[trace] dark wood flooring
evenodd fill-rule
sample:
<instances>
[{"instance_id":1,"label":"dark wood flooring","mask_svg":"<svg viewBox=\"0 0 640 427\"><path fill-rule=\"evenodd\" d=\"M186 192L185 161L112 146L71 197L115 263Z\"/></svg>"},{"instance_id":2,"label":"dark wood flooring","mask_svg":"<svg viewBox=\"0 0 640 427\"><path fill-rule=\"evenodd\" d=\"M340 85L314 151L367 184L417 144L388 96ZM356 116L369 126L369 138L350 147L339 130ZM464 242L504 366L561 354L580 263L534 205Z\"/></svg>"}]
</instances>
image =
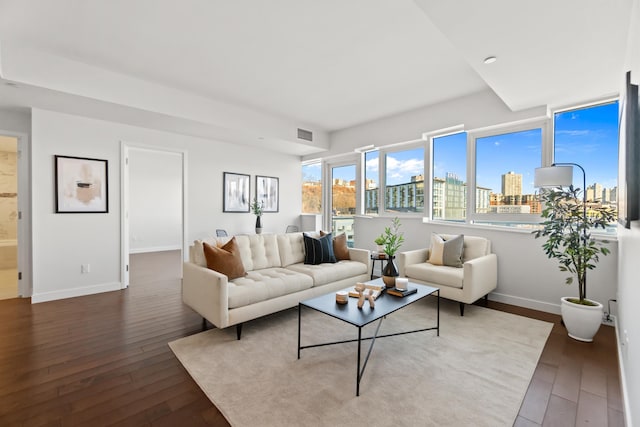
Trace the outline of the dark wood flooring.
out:
<instances>
[{"instance_id":1,"label":"dark wood flooring","mask_svg":"<svg viewBox=\"0 0 640 427\"><path fill-rule=\"evenodd\" d=\"M127 290L32 305L29 299L0 300L0 426L197 426L204 425L229 426L227 422L190 377L168 347L167 342L201 331L201 318L180 302L180 255L176 252L134 255L131 261L131 285ZM568 426L588 424L592 426L624 426L623 420L614 331L612 327L603 327L592 344L580 343L568 338L557 316L507 305L489 302L489 307L554 322L554 328L545 348L515 424L519 426Z\"/></svg>"}]
</instances>

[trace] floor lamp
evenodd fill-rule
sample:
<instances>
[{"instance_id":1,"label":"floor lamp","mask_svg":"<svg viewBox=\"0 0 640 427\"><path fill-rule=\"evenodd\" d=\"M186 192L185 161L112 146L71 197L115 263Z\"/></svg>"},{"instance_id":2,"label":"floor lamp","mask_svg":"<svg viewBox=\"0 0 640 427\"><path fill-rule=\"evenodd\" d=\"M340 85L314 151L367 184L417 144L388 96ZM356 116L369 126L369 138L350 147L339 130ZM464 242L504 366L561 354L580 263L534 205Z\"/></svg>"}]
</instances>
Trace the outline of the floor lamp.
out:
<instances>
[{"instance_id":1,"label":"floor lamp","mask_svg":"<svg viewBox=\"0 0 640 427\"><path fill-rule=\"evenodd\" d=\"M577 167L582 171L583 177L583 185L582 189L583 195L583 220L587 219L587 209L586 204L587 200L586 191L586 173L583 167L575 163L554 163L548 167L535 168L534 187L541 188L566 187L573 185L573 166ZM583 244L585 247L588 243L587 230L584 226L582 238ZM586 273L584 279L586 289Z\"/></svg>"},{"instance_id":2,"label":"floor lamp","mask_svg":"<svg viewBox=\"0 0 640 427\"><path fill-rule=\"evenodd\" d=\"M583 214L586 219L586 173L583 167L576 163L553 163L550 167L535 168L534 187L540 188L561 187L566 187L573 184L573 166L577 166L582 171L583 177L583 185L582 189L583 193ZM586 229L585 231L585 238L586 236Z\"/></svg>"}]
</instances>

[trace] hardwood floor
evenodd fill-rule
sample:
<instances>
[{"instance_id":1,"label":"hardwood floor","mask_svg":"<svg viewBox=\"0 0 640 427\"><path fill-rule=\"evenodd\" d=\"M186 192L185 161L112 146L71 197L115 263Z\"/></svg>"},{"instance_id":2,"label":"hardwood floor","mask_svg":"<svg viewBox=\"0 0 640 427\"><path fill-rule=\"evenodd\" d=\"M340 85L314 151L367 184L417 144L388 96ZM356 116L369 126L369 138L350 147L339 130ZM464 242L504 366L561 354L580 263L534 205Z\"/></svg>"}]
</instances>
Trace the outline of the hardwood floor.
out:
<instances>
[{"instance_id":1,"label":"hardwood floor","mask_svg":"<svg viewBox=\"0 0 640 427\"><path fill-rule=\"evenodd\" d=\"M0 300L0 426L73 426L80 425L103 426L195 426L204 425L229 426L226 420L198 387L174 356L166 343L201 331L201 318L181 303L180 288L180 257L178 252L133 255L131 262L131 286L126 290L32 305L29 299ZM557 316L497 303L488 302L492 308L553 322L554 328L545 348L515 424L519 426L568 426L588 424L592 426L624 426L623 422L614 330L603 326L592 344L580 343L568 338Z\"/></svg>"}]
</instances>

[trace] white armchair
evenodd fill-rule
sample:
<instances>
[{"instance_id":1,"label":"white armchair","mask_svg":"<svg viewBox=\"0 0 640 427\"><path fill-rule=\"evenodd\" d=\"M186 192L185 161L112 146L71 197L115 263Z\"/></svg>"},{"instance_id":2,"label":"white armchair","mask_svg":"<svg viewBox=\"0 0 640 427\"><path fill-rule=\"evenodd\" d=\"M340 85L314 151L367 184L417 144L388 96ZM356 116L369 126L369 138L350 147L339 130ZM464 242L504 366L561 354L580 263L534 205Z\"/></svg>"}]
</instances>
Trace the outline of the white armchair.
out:
<instances>
[{"instance_id":1,"label":"white armchair","mask_svg":"<svg viewBox=\"0 0 640 427\"><path fill-rule=\"evenodd\" d=\"M491 252L491 242L486 238L475 236L464 236L462 263L462 268L453 267L442 265L436 265L429 263L430 249L421 249L398 253L399 274L413 282L434 286L440 288L440 296L460 302L460 313L463 317L465 304L470 304L483 297L487 299L489 293L497 288L497 256ZM454 238L456 235L440 235L446 239Z\"/></svg>"}]
</instances>

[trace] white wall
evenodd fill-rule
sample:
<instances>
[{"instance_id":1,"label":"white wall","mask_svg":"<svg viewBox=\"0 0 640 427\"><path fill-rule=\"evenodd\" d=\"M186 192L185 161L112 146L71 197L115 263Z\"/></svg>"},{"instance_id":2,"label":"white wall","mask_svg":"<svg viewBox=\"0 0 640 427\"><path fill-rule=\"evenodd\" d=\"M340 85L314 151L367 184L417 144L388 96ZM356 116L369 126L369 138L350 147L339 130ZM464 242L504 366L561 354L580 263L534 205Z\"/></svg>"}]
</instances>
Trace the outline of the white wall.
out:
<instances>
[{"instance_id":1,"label":"white wall","mask_svg":"<svg viewBox=\"0 0 640 427\"><path fill-rule=\"evenodd\" d=\"M463 124L465 131L537 117L544 117L547 113L546 107L535 108L516 112L509 110L500 99L492 91L488 90L431 106L422 108L342 130L330 134L331 143L329 152L313 155L305 156L305 160L347 153L352 154L355 148L370 145L380 146L420 139L425 132L430 132Z\"/></svg>"},{"instance_id":2,"label":"white wall","mask_svg":"<svg viewBox=\"0 0 640 427\"><path fill-rule=\"evenodd\" d=\"M130 253L139 253L178 249L182 248L182 158L180 153L133 148L129 149L129 195Z\"/></svg>"},{"instance_id":3,"label":"white wall","mask_svg":"<svg viewBox=\"0 0 640 427\"><path fill-rule=\"evenodd\" d=\"M26 134L30 134L31 123L30 114L26 113L19 113L14 111L4 110L0 110L0 130L15 132Z\"/></svg>"},{"instance_id":4,"label":"white wall","mask_svg":"<svg viewBox=\"0 0 640 427\"><path fill-rule=\"evenodd\" d=\"M624 389L626 422L629 427L640 423L640 311L637 306L640 296L640 280L638 274L638 262L640 258L640 222L634 222L630 230L624 229L619 229L619 258L618 271L619 277L617 301L618 311L617 319L620 363L621 367L622 385ZM633 6L630 18L631 23L624 71L632 70L632 81L636 84L640 84L640 0L633 0ZM624 87L624 75L621 75L621 87Z\"/></svg>"},{"instance_id":5,"label":"white wall","mask_svg":"<svg viewBox=\"0 0 640 427\"><path fill-rule=\"evenodd\" d=\"M623 385L626 389L626 412L628 425L631 426L631 419L640 422L640 313L637 306L640 296L640 280L638 276L638 261L640 257L640 222L633 222L631 230L619 229L619 280L617 300L618 312L617 320L620 358L623 378Z\"/></svg>"},{"instance_id":6,"label":"white wall","mask_svg":"<svg viewBox=\"0 0 640 427\"><path fill-rule=\"evenodd\" d=\"M250 174L252 196L256 174L280 177L280 213L268 213L263 216L263 226L266 232L283 232L287 224L295 223L300 214L301 192L300 158L233 144L196 138L38 109L32 111L33 265L33 302L37 302L105 291L120 289L120 141L168 148L186 150L188 158L187 171L187 241L214 234L216 228L226 228L231 234L253 231L255 217L249 213L222 213L222 171ZM109 214L54 214L53 158L55 154L95 158L108 160L109 180ZM90 264L91 273L81 274L81 264Z\"/></svg>"},{"instance_id":7,"label":"white wall","mask_svg":"<svg viewBox=\"0 0 640 427\"><path fill-rule=\"evenodd\" d=\"M558 314L560 313L559 303L562 296L577 296L577 287L565 285L566 274L560 271L556 262L547 258L542 249L542 239L536 239L529 232L500 229L489 227L424 223L421 218L400 217L402 224L401 229L406 239L400 251L410 250L428 247L432 232L481 236L490 239L492 243L492 250L498 256L498 288L490 295L489 299ZM617 246L615 241L609 244L612 253L608 256L602 257L597 269L589 272L587 289L588 297L606 303L610 299L616 298L617 266ZM355 217L355 246L371 250L375 249L374 238L380 234L386 226L390 225L391 218L377 218Z\"/></svg>"}]
</instances>

